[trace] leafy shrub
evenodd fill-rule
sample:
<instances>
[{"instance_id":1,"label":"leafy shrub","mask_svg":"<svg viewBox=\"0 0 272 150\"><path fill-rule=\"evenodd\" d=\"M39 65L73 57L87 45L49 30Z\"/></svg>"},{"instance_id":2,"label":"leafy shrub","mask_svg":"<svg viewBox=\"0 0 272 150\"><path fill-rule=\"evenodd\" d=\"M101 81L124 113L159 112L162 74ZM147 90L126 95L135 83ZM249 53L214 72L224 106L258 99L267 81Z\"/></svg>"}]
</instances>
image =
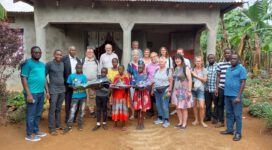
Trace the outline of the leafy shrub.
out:
<instances>
[{"instance_id":1,"label":"leafy shrub","mask_svg":"<svg viewBox=\"0 0 272 150\"><path fill-rule=\"evenodd\" d=\"M252 104L252 100L248 98L244 98L243 101L243 106L246 107L250 106Z\"/></svg>"},{"instance_id":2,"label":"leafy shrub","mask_svg":"<svg viewBox=\"0 0 272 150\"><path fill-rule=\"evenodd\" d=\"M268 129L272 129L272 107L271 107L267 109L265 113L266 126Z\"/></svg>"},{"instance_id":3,"label":"leafy shrub","mask_svg":"<svg viewBox=\"0 0 272 150\"><path fill-rule=\"evenodd\" d=\"M8 95L7 105L9 106L13 106L17 108L21 107L21 106L25 105L25 101L24 96L22 92L9 92Z\"/></svg>"},{"instance_id":4,"label":"leafy shrub","mask_svg":"<svg viewBox=\"0 0 272 150\"><path fill-rule=\"evenodd\" d=\"M272 109L272 104L268 102L264 101L265 102L258 102L249 106L249 114L255 117L264 118L265 118L266 113L268 109Z\"/></svg>"},{"instance_id":5,"label":"leafy shrub","mask_svg":"<svg viewBox=\"0 0 272 150\"><path fill-rule=\"evenodd\" d=\"M12 123L19 123L24 120L25 120L26 115L25 117L26 106L24 105L22 106L15 110L16 111L9 112L7 117L9 122Z\"/></svg>"},{"instance_id":6,"label":"leafy shrub","mask_svg":"<svg viewBox=\"0 0 272 150\"><path fill-rule=\"evenodd\" d=\"M249 90L245 89L243 93L243 97L246 98L250 98L251 95Z\"/></svg>"}]
</instances>

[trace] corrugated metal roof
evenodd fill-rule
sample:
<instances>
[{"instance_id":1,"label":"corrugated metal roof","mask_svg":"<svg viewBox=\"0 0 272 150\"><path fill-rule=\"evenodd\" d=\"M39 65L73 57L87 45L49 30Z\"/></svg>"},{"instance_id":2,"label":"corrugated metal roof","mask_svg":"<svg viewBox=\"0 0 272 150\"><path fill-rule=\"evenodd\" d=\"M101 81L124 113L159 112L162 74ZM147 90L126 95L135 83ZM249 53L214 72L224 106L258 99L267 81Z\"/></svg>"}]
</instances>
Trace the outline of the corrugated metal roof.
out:
<instances>
[{"instance_id":1,"label":"corrugated metal roof","mask_svg":"<svg viewBox=\"0 0 272 150\"><path fill-rule=\"evenodd\" d=\"M102 1L118 1L123 2L121 1L126 2L174 2L189 3L241 3L244 1L242 0L99 0ZM93 0L95 1L97 0Z\"/></svg>"}]
</instances>

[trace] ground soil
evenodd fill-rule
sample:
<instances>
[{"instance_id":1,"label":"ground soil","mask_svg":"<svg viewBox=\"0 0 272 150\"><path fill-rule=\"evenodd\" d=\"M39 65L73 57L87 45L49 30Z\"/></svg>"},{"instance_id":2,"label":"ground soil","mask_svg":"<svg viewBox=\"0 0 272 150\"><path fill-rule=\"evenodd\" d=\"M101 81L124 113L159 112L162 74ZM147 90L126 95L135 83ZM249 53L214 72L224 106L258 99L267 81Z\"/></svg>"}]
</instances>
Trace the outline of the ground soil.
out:
<instances>
[{"instance_id":1,"label":"ground soil","mask_svg":"<svg viewBox=\"0 0 272 150\"><path fill-rule=\"evenodd\" d=\"M140 131L135 129L136 121L127 121L128 131L114 130L111 129L113 122L108 123L110 128L106 131L100 128L97 132L90 131L95 125L95 119L91 118L86 115L84 127L84 131L78 131L75 124L73 131L65 135L60 134L57 136L50 136L44 137L40 142L29 142L24 140L25 131L25 127L24 123L13 125L4 126L0 127L0 149L3 150L56 150L89 150L93 149L98 150L153 150L181 150L192 149L203 150L272 150L272 133L265 129L265 122L260 119L250 117L245 108L243 116L243 139L239 142L232 142L232 136L223 136L218 133L226 128L214 128L212 124L208 123L209 127L207 129L200 126L192 126L193 116L192 112L190 112L190 117L188 123L190 124L186 130L179 130L172 128L177 122L177 116L175 115L170 117L171 126L166 129L158 125L153 124L153 119L145 119L145 130ZM47 112L44 112L40 127L42 131L47 131Z\"/></svg>"}]
</instances>

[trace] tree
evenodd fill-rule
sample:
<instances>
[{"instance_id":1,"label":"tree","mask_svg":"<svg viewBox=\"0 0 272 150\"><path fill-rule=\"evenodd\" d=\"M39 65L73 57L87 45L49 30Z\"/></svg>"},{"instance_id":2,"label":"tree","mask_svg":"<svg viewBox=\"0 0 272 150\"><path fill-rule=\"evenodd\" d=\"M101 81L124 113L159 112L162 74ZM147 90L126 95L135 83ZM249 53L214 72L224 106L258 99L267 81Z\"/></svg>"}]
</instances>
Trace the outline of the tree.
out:
<instances>
[{"instance_id":1,"label":"tree","mask_svg":"<svg viewBox=\"0 0 272 150\"><path fill-rule=\"evenodd\" d=\"M0 4L0 20L1 20L5 19L7 15L6 16L6 12L3 6Z\"/></svg>"},{"instance_id":2,"label":"tree","mask_svg":"<svg viewBox=\"0 0 272 150\"><path fill-rule=\"evenodd\" d=\"M1 21L3 22L0 22L0 69L0 96L1 112L0 117L4 120L6 120L6 103L7 99L6 92L7 94L6 87L6 82L7 80L12 74L18 66L23 58L23 49L22 44L23 46L21 32L19 29L15 29L9 28L9 27L8 23Z\"/></svg>"}]
</instances>

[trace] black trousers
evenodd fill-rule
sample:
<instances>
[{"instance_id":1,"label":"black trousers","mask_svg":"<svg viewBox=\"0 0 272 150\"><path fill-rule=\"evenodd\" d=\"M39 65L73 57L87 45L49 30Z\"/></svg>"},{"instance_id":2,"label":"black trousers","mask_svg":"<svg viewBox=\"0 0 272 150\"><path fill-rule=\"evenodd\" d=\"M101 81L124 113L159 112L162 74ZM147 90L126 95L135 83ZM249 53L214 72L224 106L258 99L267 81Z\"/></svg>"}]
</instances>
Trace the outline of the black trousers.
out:
<instances>
[{"instance_id":1,"label":"black trousers","mask_svg":"<svg viewBox=\"0 0 272 150\"><path fill-rule=\"evenodd\" d=\"M73 89L68 87L66 87L65 100L65 123L67 123L69 119L71 106L72 99ZM74 117L74 122L75 122L78 112L79 109L77 109L77 110Z\"/></svg>"},{"instance_id":2,"label":"black trousers","mask_svg":"<svg viewBox=\"0 0 272 150\"><path fill-rule=\"evenodd\" d=\"M217 120L217 117L215 112L217 111L216 108L215 106L214 109L213 111L212 107L213 102L214 103L214 107L215 105L216 97L214 92L205 91L205 97L206 113L205 118L209 119L213 118L213 119Z\"/></svg>"},{"instance_id":3,"label":"black trousers","mask_svg":"<svg viewBox=\"0 0 272 150\"><path fill-rule=\"evenodd\" d=\"M96 96L96 102L97 118L97 122L99 122L100 124L101 120L101 112L103 115L103 122L106 122L107 116L107 104L109 99L108 96Z\"/></svg>"},{"instance_id":4,"label":"black trousers","mask_svg":"<svg viewBox=\"0 0 272 150\"><path fill-rule=\"evenodd\" d=\"M218 93L218 97L216 99L215 103L215 107L217 119L219 122L224 123L224 89L219 88Z\"/></svg>"}]
</instances>

